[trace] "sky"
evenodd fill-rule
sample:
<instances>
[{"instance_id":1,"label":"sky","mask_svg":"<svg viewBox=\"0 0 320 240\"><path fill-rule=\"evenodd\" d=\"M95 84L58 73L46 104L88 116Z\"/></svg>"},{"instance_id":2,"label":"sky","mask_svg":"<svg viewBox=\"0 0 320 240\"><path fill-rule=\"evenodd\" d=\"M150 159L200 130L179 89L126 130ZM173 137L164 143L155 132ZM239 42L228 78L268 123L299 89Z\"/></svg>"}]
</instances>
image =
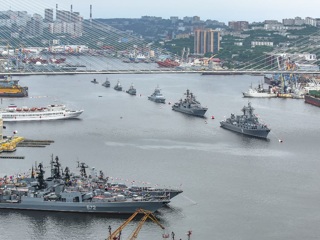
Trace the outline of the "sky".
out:
<instances>
[{"instance_id":1,"label":"sky","mask_svg":"<svg viewBox=\"0 0 320 240\"><path fill-rule=\"evenodd\" d=\"M231 0L160 0L153 1L143 0L122 0L118 1L110 0L18 0L0 0L0 10L26 11L31 14L36 13L43 15L45 7L55 9L57 3L60 10L70 10L71 3L73 6L73 11L78 12L87 20L90 16L90 5L92 5L92 18L139 18L142 16L154 16L168 19L172 16L176 16L182 19L184 16L199 16L201 20L211 19L226 23L229 21L235 21L262 22L265 20L276 20L280 21L286 18L293 18L298 16L304 19L305 17L320 18L320 0L314 0L295 1L291 0L259 0L245 0L241 1Z\"/></svg>"}]
</instances>

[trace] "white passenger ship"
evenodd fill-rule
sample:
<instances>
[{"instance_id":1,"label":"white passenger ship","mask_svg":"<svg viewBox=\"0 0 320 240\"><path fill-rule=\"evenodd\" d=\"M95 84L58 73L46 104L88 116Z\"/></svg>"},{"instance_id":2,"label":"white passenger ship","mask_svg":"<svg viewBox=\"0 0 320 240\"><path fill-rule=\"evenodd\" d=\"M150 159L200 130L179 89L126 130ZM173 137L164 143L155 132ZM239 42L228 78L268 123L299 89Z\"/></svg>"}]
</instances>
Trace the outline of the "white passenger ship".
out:
<instances>
[{"instance_id":1,"label":"white passenger ship","mask_svg":"<svg viewBox=\"0 0 320 240\"><path fill-rule=\"evenodd\" d=\"M35 107L30 108L26 107L19 108L15 105L11 105L7 108L1 110L2 117L4 122L20 121L51 120L67 119L72 118L77 118L84 110L72 110L68 109L65 105L61 104L55 104L53 105L47 105L49 106L39 108Z\"/></svg>"}]
</instances>

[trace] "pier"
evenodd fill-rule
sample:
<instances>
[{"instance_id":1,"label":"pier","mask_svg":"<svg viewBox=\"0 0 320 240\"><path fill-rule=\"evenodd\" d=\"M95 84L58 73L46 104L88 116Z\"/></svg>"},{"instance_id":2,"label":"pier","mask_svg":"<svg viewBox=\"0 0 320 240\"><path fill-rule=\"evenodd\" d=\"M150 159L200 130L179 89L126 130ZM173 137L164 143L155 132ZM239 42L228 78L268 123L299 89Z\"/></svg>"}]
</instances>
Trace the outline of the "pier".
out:
<instances>
[{"instance_id":1,"label":"pier","mask_svg":"<svg viewBox=\"0 0 320 240\"><path fill-rule=\"evenodd\" d=\"M54 143L54 141L52 140L37 140L25 139L25 140L17 144L17 147L47 147L45 146L52 144L50 143Z\"/></svg>"},{"instance_id":2,"label":"pier","mask_svg":"<svg viewBox=\"0 0 320 240\"><path fill-rule=\"evenodd\" d=\"M5 159L23 159L26 157L22 156L14 156L0 155L0 158Z\"/></svg>"}]
</instances>

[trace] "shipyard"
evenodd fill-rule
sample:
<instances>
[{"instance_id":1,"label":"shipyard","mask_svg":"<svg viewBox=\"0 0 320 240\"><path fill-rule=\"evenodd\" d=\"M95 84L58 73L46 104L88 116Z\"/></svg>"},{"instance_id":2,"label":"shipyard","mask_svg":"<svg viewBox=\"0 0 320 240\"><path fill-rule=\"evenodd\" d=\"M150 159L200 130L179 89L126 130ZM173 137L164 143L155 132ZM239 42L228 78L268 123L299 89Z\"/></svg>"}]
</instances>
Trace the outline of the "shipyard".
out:
<instances>
[{"instance_id":1,"label":"shipyard","mask_svg":"<svg viewBox=\"0 0 320 240\"><path fill-rule=\"evenodd\" d=\"M317 218L320 164L318 160L318 128L320 105L319 20L311 17L278 20L221 22L197 16L190 17L172 16L168 19L155 16L143 16L139 18L105 18L110 13L97 16L102 8L99 1L80 10L80 4L56 3L25 4L21 0L21 6L2 7L0 17L0 212L2 237L8 239L135 239L147 240L152 239L188 240L195 239L309 239L320 235Z\"/></svg>"}]
</instances>

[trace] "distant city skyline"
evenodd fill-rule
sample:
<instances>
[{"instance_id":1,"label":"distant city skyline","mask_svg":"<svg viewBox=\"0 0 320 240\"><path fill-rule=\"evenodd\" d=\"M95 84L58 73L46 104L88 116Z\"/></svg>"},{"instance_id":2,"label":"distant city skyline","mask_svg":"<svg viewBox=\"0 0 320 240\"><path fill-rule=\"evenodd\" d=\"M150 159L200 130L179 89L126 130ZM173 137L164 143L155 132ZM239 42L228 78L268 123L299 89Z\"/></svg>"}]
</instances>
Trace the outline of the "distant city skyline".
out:
<instances>
[{"instance_id":1,"label":"distant city skyline","mask_svg":"<svg viewBox=\"0 0 320 240\"><path fill-rule=\"evenodd\" d=\"M226 23L230 21L236 21L261 22L265 20L276 20L281 21L282 19L298 17L305 18L305 17L320 18L319 10L320 6L320 2L312 0L308 0L295 2L287 0L279 1L272 0L259 2L251 0L243 1L218 1L200 0L196 1L168 0L155 1L151 2L146 0L133 0L114 1L110 2L103 0L63 0L65 1L57 0L39 0L27 1L17 0L13 1L5 0L1 5L0 11L10 10L17 11L26 11L31 14L36 13L43 15L45 7L55 9L57 3L60 10L69 10L72 3L74 12L79 12L86 19L90 19L90 5L92 5L92 18L139 18L142 16L154 16L168 19L172 16L176 16L181 19L186 16L199 16L201 20L211 19Z\"/></svg>"}]
</instances>

